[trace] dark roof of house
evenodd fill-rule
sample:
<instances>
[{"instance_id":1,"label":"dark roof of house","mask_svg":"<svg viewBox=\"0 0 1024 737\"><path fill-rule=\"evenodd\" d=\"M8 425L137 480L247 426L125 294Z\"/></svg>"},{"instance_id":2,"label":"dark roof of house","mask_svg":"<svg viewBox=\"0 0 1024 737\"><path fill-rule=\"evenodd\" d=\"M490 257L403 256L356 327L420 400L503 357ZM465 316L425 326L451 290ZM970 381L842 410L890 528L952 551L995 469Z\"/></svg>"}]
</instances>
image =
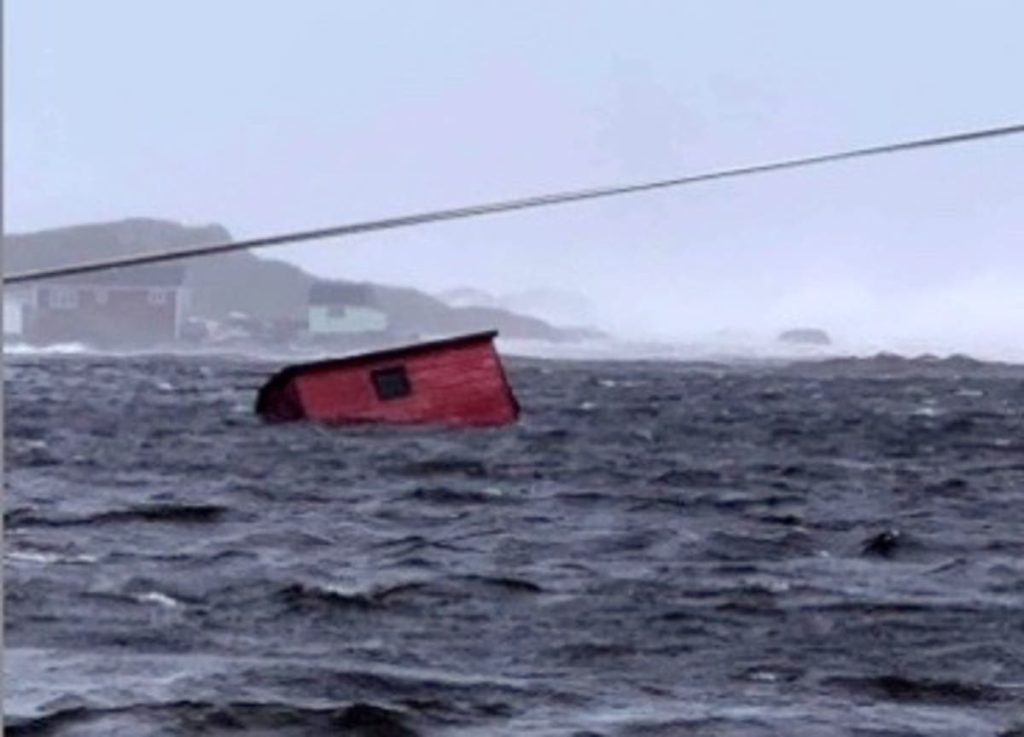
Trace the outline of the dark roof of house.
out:
<instances>
[{"instance_id":1,"label":"dark roof of house","mask_svg":"<svg viewBox=\"0 0 1024 737\"><path fill-rule=\"evenodd\" d=\"M331 282L323 281L312 284L309 290L309 305L371 305L374 300L372 285L347 282Z\"/></svg>"},{"instance_id":2,"label":"dark roof of house","mask_svg":"<svg viewBox=\"0 0 1024 737\"><path fill-rule=\"evenodd\" d=\"M42 287L50 283L59 284L72 284L84 286L118 286L141 287L178 287L183 284L185 275L185 266L181 264L154 264L150 265L135 266L64 277L52 282L44 281L38 282Z\"/></svg>"},{"instance_id":3,"label":"dark roof of house","mask_svg":"<svg viewBox=\"0 0 1024 737\"><path fill-rule=\"evenodd\" d=\"M259 391L257 399L257 411L263 406L269 393L281 388L297 375L311 371L335 368L343 368L352 366L408 357L441 349L482 341L492 341L498 336L498 331L492 330L413 344L337 358L287 366L276 373L267 381Z\"/></svg>"}]
</instances>

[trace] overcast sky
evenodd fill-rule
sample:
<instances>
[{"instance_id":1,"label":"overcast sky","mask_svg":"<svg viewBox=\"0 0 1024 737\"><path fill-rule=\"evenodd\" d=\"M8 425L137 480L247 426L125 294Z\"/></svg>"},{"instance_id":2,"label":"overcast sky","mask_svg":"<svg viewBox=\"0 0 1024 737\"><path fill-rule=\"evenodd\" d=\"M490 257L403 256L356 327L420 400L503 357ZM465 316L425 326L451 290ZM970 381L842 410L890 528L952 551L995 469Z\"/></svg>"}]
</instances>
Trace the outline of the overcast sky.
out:
<instances>
[{"instance_id":1,"label":"overcast sky","mask_svg":"<svg viewBox=\"0 0 1024 737\"><path fill-rule=\"evenodd\" d=\"M543 192L640 180L1023 121L1024 3L977 0L773 1L432 0L379 3L318 0L13 0L4 3L5 229L10 232L136 216L220 224L242 237ZM773 330L799 323L821 325L850 340L930 341L951 348L1013 350L1024 341L1024 144L1023 137L745 180L297 247L274 252L319 273L439 289L469 285L500 292L535 287L570 289L587 295L604 325L633 334L685 335L719 329Z\"/></svg>"}]
</instances>

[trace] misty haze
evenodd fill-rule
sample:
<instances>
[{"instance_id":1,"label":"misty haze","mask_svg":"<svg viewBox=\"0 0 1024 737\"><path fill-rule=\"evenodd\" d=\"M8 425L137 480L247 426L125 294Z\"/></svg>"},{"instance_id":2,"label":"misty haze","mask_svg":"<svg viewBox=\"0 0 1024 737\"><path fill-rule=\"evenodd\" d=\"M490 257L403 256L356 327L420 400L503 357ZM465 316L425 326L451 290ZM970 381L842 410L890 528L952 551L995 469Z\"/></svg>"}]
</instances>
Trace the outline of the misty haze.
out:
<instances>
[{"instance_id":1,"label":"misty haze","mask_svg":"<svg viewBox=\"0 0 1024 737\"><path fill-rule=\"evenodd\" d=\"M1010 122L1021 112L1015 96L1015 25L958 5L922 14L913 2L891 10L882 24L872 12L790 3L783 11L742 2L717 9L662 2L643 17L616 3L533 5L451 3L440 21L427 7L371 11L312 1L294 12L220 2L200 24L186 7L108 2L86 8L71 3L9 9L7 98L5 228L8 234L147 216L192 226L218 223L237 238L576 187L642 180ZM412 287L434 294L468 288L498 295L546 290L586 300L592 326L618 337L712 342L724 331L761 347L783 329L825 328L846 351L969 352L992 358L1018 358L1022 326L1019 175L1024 155L1020 141L1007 140L541 211L279 249L261 254L299 264L318 276ZM85 27L110 39L97 48ZM350 31L357 28L387 28L387 34ZM1016 18L1016 6L994 4ZM134 32L110 35L120 23Z\"/></svg>"}]
</instances>

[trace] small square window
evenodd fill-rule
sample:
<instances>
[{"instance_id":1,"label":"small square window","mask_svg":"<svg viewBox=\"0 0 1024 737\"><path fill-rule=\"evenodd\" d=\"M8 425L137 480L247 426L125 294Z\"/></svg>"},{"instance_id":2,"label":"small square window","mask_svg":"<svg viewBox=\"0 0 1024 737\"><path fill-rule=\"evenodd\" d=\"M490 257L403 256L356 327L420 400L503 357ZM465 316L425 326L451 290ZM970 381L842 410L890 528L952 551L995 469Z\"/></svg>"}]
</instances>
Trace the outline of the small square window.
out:
<instances>
[{"instance_id":1,"label":"small square window","mask_svg":"<svg viewBox=\"0 0 1024 737\"><path fill-rule=\"evenodd\" d=\"M371 376L378 399L383 400L402 398L411 394L411 388L404 365L391 368L378 369L371 372Z\"/></svg>"}]
</instances>

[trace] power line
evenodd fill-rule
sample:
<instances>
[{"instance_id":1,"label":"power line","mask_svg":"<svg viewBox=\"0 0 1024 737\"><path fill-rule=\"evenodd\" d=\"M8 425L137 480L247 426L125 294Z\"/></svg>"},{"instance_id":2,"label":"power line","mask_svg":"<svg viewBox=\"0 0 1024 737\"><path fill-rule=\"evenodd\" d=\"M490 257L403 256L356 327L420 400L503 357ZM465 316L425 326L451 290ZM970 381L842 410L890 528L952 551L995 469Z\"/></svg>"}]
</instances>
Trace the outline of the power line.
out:
<instances>
[{"instance_id":1,"label":"power line","mask_svg":"<svg viewBox=\"0 0 1024 737\"><path fill-rule=\"evenodd\" d=\"M557 193L341 225L256 238L175 249L156 254L143 254L24 272L4 277L3 282L9 284L210 255L242 250L263 248L291 243L408 227L582 201L644 192L717 180L769 173L854 159L964 143L1024 133L1024 123L1010 126L963 132L954 134L730 169L650 182Z\"/></svg>"}]
</instances>

